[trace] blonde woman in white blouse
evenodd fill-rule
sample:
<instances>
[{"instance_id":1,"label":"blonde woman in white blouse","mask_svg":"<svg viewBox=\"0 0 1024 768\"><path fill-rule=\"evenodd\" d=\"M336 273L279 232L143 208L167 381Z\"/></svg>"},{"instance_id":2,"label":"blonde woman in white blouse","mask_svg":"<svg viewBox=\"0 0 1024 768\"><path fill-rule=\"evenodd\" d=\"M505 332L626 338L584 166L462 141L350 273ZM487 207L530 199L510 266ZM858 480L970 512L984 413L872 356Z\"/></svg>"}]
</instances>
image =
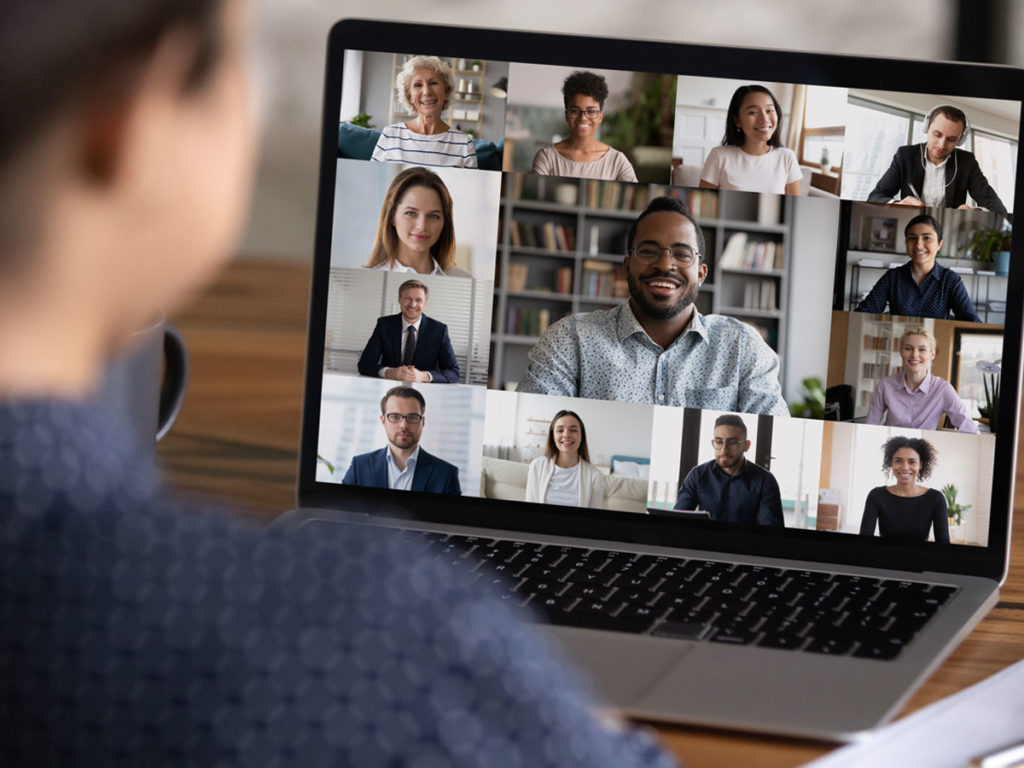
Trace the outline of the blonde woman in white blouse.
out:
<instances>
[{"instance_id":1,"label":"blonde woman in white blouse","mask_svg":"<svg viewBox=\"0 0 1024 768\"><path fill-rule=\"evenodd\" d=\"M556 413L550 424L545 455L534 459L529 466L525 501L570 506L605 508L606 488L604 475L590 462L586 439L585 427L577 414L566 409Z\"/></svg>"}]
</instances>

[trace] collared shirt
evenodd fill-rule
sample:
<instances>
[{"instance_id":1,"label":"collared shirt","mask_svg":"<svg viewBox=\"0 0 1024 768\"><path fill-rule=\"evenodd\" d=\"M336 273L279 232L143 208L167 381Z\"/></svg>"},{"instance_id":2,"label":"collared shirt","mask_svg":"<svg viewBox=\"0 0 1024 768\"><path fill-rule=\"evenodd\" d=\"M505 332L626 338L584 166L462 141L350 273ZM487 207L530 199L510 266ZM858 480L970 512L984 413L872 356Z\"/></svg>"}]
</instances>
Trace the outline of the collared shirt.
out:
<instances>
[{"instance_id":1,"label":"collared shirt","mask_svg":"<svg viewBox=\"0 0 1024 768\"><path fill-rule=\"evenodd\" d=\"M733 318L717 315L702 316L696 309L684 332L665 350L646 334L627 302L612 309L572 315L553 324L529 352L529 366L516 391L564 396L777 415L789 415L778 380L779 358L754 328Z\"/></svg>"},{"instance_id":2,"label":"collared shirt","mask_svg":"<svg viewBox=\"0 0 1024 768\"><path fill-rule=\"evenodd\" d=\"M750 525L783 526L784 522L778 483L770 472L750 461L745 459L738 472L731 476L724 472L714 460L696 466L686 475L674 509L686 510L705 509L715 521Z\"/></svg>"},{"instance_id":3,"label":"collared shirt","mask_svg":"<svg viewBox=\"0 0 1024 768\"><path fill-rule=\"evenodd\" d=\"M946 201L946 166L951 156L947 156L940 164L934 164L925 158L924 165L924 180L921 198L925 205L936 207L945 207Z\"/></svg>"},{"instance_id":4,"label":"collared shirt","mask_svg":"<svg viewBox=\"0 0 1024 768\"><path fill-rule=\"evenodd\" d=\"M407 461L405 469L399 469L394 460L391 446L389 445L386 452L386 461L388 473L388 488L395 490L411 490L411 486L421 446L417 445L414 451Z\"/></svg>"},{"instance_id":5,"label":"collared shirt","mask_svg":"<svg viewBox=\"0 0 1024 768\"><path fill-rule=\"evenodd\" d=\"M888 305L888 314L945 319L952 313L955 319L968 321L981 322L975 310L961 278L958 274L936 262L931 270L919 284L914 280L911 261L903 265L886 271L873 287L868 295L855 309L860 312L884 313Z\"/></svg>"},{"instance_id":6,"label":"collared shirt","mask_svg":"<svg viewBox=\"0 0 1024 768\"><path fill-rule=\"evenodd\" d=\"M607 727L591 714L595 705L516 607L493 596L489 576L473 582L394 531L358 525L314 525L266 530L192 501L185 503L160 485L153 463L142 456L116 418L79 403L0 403L0 752L9 764L104 766L146 765L343 766L423 765L468 766L489 763L544 768L669 768L677 763L642 732Z\"/></svg>"},{"instance_id":7,"label":"collared shirt","mask_svg":"<svg viewBox=\"0 0 1024 768\"><path fill-rule=\"evenodd\" d=\"M385 261L371 268L377 270L389 271L399 273L417 273L413 267L405 266L396 260L390 265ZM435 258L431 257L433 268L429 275L446 275Z\"/></svg>"},{"instance_id":8,"label":"collared shirt","mask_svg":"<svg viewBox=\"0 0 1024 768\"><path fill-rule=\"evenodd\" d=\"M866 420L868 424L924 429L938 429L942 414L947 414L954 426L962 432L975 434L979 431L977 425L968 415L963 402L948 382L929 373L914 392L907 385L904 374L900 372L881 379L876 386Z\"/></svg>"}]
</instances>

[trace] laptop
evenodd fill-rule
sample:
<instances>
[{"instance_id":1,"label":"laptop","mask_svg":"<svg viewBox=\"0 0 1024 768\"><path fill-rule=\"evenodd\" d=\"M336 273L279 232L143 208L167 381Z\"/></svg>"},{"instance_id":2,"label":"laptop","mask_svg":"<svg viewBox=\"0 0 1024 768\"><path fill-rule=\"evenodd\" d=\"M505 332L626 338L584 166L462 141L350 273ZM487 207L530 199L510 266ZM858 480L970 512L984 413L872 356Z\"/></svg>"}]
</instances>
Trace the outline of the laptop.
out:
<instances>
[{"instance_id":1,"label":"laptop","mask_svg":"<svg viewBox=\"0 0 1024 768\"><path fill-rule=\"evenodd\" d=\"M1008 215L1020 195L1020 71L1009 68L354 20L344 20L329 35L297 509L281 519L336 537L350 524L399 528L546 627L610 705L637 718L838 740L854 739L889 719L996 602L1007 567L1017 441L1024 255Z\"/></svg>"}]
</instances>

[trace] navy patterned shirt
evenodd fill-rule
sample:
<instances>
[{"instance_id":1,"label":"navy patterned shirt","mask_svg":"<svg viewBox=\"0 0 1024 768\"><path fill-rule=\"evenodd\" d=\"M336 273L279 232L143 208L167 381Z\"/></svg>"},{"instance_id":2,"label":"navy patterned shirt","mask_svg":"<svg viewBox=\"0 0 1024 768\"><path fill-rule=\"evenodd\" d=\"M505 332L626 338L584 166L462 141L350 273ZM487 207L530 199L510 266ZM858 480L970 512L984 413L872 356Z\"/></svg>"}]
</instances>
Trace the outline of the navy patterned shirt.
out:
<instances>
[{"instance_id":1,"label":"navy patterned shirt","mask_svg":"<svg viewBox=\"0 0 1024 768\"><path fill-rule=\"evenodd\" d=\"M976 312L961 278L958 274L936 262L931 271L918 285L913 278L911 261L903 265L886 271L873 287L867 297L857 306L856 312L885 313L888 304L888 314L916 317L947 319L951 312L955 319L969 321L982 322Z\"/></svg>"},{"instance_id":2,"label":"navy patterned shirt","mask_svg":"<svg viewBox=\"0 0 1024 768\"><path fill-rule=\"evenodd\" d=\"M589 698L512 607L464 583L465 577L418 553L411 535L340 525L336 533L260 531L214 510L174 500L161 487L152 464L141 458L111 418L82 405L35 402L0 406L0 766L298 766L409 767L675 766L646 733L608 727L591 715Z\"/></svg>"},{"instance_id":3,"label":"navy patterned shirt","mask_svg":"<svg viewBox=\"0 0 1024 768\"><path fill-rule=\"evenodd\" d=\"M530 364L516 391L552 395L775 415L789 415L778 380L779 358L753 327L733 318L720 315L702 315L695 310L687 327L666 350L649 337L626 302L614 308L572 315L551 325L528 354Z\"/></svg>"}]
</instances>

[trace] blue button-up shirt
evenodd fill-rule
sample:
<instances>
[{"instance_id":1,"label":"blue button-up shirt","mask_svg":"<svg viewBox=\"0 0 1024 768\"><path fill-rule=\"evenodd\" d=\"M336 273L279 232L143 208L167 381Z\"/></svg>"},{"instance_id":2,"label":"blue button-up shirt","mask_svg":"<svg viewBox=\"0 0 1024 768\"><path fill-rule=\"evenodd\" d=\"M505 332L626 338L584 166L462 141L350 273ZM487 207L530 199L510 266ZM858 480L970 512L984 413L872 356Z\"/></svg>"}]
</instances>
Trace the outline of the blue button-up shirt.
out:
<instances>
[{"instance_id":1,"label":"blue button-up shirt","mask_svg":"<svg viewBox=\"0 0 1024 768\"><path fill-rule=\"evenodd\" d=\"M936 263L919 285L913 278L912 263L908 263L886 271L873 287L867 297L856 307L857 312L884 313L888 304L889 314L944 319L948 318L951 312L955 319L969 321L982 322L976 312L961 278L957 273Z\"/></svg>"},{"instance_id":2,"label":"blue button-up shirt","mask_svg":"<svg viewBox=\"0 0 1024 768\"><path fill-rule=\"evenodd\" d=\"M722 471L714 460L693 467L685 478L674 509L685 510L704 509L716 521L751 525L784 526L779 484L770 472L746 459L737 473L731 476Z\"/></svg>"},{"instance_id":3,"label":"blue button-up shirt","mask_svg":"<svg viewBox=\"0 0 1024 768\"><path fill-rule=\"evenodd\" d=\"M778 380L779 362L776 354L753 327L733 318L719 315L702 315L696 311L683 333L666 349L654 342L640 325L627 302L612 309L572 315L552 325L529 352L529 366L516 390L522 392L775 415L789 415Z\"/></svg>"}]
</instances>

